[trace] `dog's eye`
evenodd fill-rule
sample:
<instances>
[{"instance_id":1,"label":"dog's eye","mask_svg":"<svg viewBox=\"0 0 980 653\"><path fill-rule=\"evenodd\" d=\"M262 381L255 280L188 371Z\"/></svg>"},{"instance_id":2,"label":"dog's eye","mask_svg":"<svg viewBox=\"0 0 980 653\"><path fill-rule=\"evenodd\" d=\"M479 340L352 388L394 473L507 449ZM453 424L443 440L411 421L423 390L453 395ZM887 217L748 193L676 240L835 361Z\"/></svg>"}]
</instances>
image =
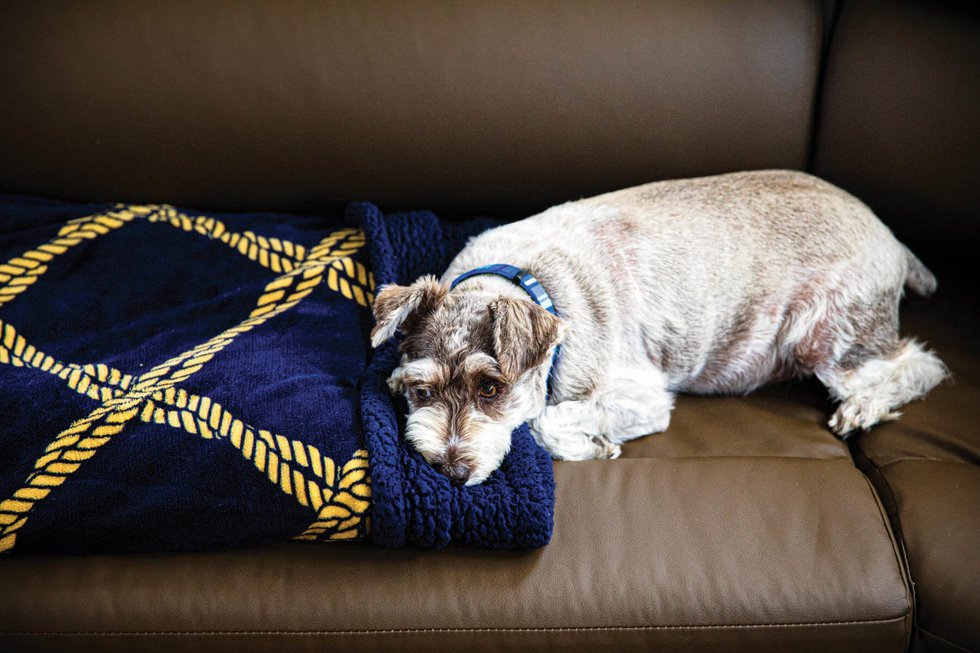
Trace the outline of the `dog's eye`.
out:
<instances>
[{"instance_id":1,"label":"dog's eye","mask_svg":"<svg viewBox=\"0 0 980 653\"><path fill-rule=\"evenodd\" d=\"M481 385L479 392L481 397L489 399L496 397L499 391L499 387L496 383L488 382Z\"/></svg>"},{"instance_id":2,"label":"dog's eye","mask_svg":"<svg viewBox=\"0 0 980 653\"><path fill-rule=\"evenodd\" d=\"M431 399L433 395L431 390L428 387L415 387L413 392L416 399L421 400L426 400Z\"/></svg>"}]
</instances>

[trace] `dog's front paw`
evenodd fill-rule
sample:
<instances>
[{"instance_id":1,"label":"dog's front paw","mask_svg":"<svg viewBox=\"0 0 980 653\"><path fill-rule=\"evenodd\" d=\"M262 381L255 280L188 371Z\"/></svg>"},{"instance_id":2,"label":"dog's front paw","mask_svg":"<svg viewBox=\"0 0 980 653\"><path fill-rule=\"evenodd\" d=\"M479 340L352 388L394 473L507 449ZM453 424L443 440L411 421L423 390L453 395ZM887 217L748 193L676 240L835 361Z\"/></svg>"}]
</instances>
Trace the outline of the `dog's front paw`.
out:
<instances>
[{"instance_id":1,"label":"dog's front paw","mask_svg":"<svg viewBox=\"0 0 980 653\"><path fill-rule=\"evenodd\" d=\"M620 457L622 452L621 445L608 442L609 441L600 441L596 443L596 459L616 459Z\"/></svg>"},{"instance_id":2,"label":"dog's front paw","mask_svg":"<svg viewBox=\"0 0 980 653\"><path fill-rule=\"evenodd\" d=\"M585 460L618 458L621 454L621 446L611 442L597 432L597 426L593 405L587 402L569 401L546 407L540 416L529 424L539 443L557 459L566 460Z\"/></svg>"},{"instance_id":3,"label":"dog's front paw","mask_svg":"<svg viewBox=\"0 0 980 653\"><path fill-rule=\"evenodd\" d=\"M868 430L879 422L897 419L901 413L891 410L888 406L872 402L861 402L852 398L841 403L828 423L829 428L842 439L846 439L852 433L859 430Z\"/></svg>"}]
</instances>

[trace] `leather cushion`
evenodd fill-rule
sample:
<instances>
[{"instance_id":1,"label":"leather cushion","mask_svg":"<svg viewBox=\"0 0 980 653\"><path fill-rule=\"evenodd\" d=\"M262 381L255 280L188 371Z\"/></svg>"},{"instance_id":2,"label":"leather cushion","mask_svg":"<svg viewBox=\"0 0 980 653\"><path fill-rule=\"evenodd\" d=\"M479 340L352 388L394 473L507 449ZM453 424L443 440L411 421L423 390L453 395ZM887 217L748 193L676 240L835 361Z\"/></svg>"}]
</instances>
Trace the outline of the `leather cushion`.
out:
<instances>
[{"instance_id":1,"label":"leather cushion","mask_svg":"<svg viewBox=\"0 0 980 653\"><path fill-rule=\"evenodd\" d=\"M513 3L319 2L182 2L113 3L0 3L0 189L12 192L113 200L166 201L199 208L309 210L364 197L393 208L525 213L557 202L653 180L752 168L801 167L805 164L819 61L822 22L818 3L751 0L736 5L665 0L643 3L598 1Z\"/></svg>"},{"instance_id":2,"label":"leather cushion","mask_svg":"<svg viewBox=\"0 0 980 653\"><path fill-rule=\"evenodd\" d=\"M980 568L980 522L977 518L977 502L980 497L980 469L976 465L928 460L904 460L888 465L882 472L898 514L911 576L914 581L917 627L936 637L969 650L980 650L980 580L975 572Z\"/></svg>"},{"instance_id":3,"label":"leather cushion","mask_svg":"<svg viewBox=\"0 0 980 653\"><path fill-rule=\"evenodd\" d=\"M879 505L865 478L846 459L750 458L679 458L557 463L558 494L554 540L547 548L524 554L452 548L438 552L396 550L384 553L358 545L323 546L293 545L259 550L201 554L0 559L0 646L45 645L48 650L73 650L86 643L103 645L105 636L16 635L20 633L145 633L120 642L176 650L231 648L256 651L276 633L308 633L289 637L290 647L355 646L377 650L422 650L451 645L476 650L608 650L624 646L692 646L702 650L780 651L805 646L843 651L903 650L910 607L896 551Z\"/></svg>"}]
</instances>

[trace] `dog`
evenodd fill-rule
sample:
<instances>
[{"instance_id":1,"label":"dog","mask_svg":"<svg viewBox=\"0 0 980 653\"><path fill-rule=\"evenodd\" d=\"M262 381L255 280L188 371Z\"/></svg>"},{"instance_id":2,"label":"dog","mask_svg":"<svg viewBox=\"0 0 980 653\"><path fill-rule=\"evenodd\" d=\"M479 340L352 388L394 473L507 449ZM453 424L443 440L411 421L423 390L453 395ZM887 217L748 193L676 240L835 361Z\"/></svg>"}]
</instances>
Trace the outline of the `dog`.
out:
<instances>
[{"instance_id":1,"label":"dog","mask_svg":"<svg viewBox=\"0 0 980 653\"><path fill-rule=\"evenodd\" d=\"M558 459L618 458L623 441L667 430L676 393L747 393L765 383L814 374L839 403L828 425L840 437L898 417L897 408L924 395L948 375L944 363L917 341L898 337L898 307L905 287L925 297L936 289L936 278L861 201L811 174L789 171L754 171L684 180L657 182L556 206L535 216L487 231L471 239L439 280L426 275L409 286L388 285L377 292L371 344L375 347L402 331L401 361L388 380L392 393L405 395L409 410L405 437L426 460L458 486L480 484L499 466L509 449L512 430L526 421L538 443Z\"/></svg>"}]
</instances>

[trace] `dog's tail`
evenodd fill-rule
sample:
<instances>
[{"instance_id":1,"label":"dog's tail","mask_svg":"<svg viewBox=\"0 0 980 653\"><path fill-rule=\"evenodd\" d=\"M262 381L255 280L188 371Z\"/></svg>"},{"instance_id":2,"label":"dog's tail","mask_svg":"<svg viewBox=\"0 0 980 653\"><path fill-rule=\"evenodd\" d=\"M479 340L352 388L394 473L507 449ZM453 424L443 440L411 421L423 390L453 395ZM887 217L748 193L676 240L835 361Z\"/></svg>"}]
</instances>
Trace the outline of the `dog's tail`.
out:
<instances>
[{"instance_id":1,"label":"dog's tail","mask_svg":"<svg viewBox=\"0 0 980 653\"><path fill-rule=\"evenodd\" d=\"M905 250L907 261L907 274L905 282L906 287L921 296L926 297L934 293L937 287L937 280L934 274L905 246Z\"/></svg>"}]
</instances>

